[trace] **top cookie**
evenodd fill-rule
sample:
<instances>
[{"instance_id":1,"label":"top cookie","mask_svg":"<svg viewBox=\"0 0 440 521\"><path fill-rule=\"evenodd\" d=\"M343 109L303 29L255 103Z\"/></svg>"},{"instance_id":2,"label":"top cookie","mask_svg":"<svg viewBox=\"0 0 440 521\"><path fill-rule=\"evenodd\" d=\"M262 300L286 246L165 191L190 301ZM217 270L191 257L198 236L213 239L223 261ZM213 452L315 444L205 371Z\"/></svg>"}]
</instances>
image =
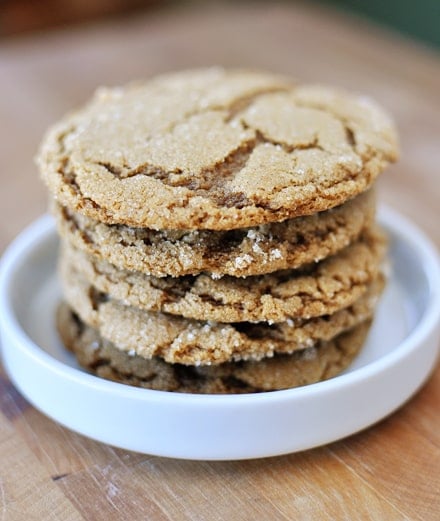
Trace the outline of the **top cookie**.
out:
<instances>
[{"instance_id":1,"label":"top cookie","mask_svg":"<svg viewBox=\"0 0 440 521\"><path fill-rule=\"evenodd\" d=\"M166 75L145 83L119 88L98 90L92 101L81 110L68 116L49 131L42 145L38 160L43 179L61 204L105 223L157 229L232 229L279 221L332 208L366 190L388 163L397 157L397 140L393 124L384 112L370 100L325 87L295 84L285 78L270 74L244 71L225 71L221 67Z\"/></svg>"}]
</instances>

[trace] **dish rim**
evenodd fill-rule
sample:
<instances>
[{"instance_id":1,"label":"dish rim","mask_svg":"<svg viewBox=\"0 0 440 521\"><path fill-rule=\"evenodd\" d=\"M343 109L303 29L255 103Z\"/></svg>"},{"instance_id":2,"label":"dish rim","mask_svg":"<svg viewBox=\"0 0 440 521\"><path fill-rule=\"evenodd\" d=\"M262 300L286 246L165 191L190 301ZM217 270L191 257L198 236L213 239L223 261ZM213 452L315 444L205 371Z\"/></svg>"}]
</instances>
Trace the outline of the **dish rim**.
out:
<instances>
[{"instance_id":1,"label":"dish rim","mask_svg":"<svg viewBox=\"0 0 440 521\"><path fill-rule=\"evenodd\" d=\"M22 231L4 252L0 264L0 326L11 336L16 338L21 349L38 364L79 385L98 390L103 393L137 401L169 403L185 403L185 405L226 407L273 402L280 403L285 401L300 400L306 395L311 396L330 391L344 391L356 382L360 383L388 369L398 363L425 342L440 320L440 260L435 246L422 230L396 211L382 204L378 213L378 221L409 245L414 252L427 279L429 287L429 298L424 311L411 331L392 351L369 363L351 372L337 376L328 380L296 388L268 392L224 395L180 393L139 388L116 382L109 381L68 365L50 355L47 351L32 340L20 325L18 318L14 309L11 296L13 291L11 284L15 274L26 262L30 254L44 241L49 240L50 236L56 233L53 218L49 215L43 215Z\"/></svg>"}]
</instances>

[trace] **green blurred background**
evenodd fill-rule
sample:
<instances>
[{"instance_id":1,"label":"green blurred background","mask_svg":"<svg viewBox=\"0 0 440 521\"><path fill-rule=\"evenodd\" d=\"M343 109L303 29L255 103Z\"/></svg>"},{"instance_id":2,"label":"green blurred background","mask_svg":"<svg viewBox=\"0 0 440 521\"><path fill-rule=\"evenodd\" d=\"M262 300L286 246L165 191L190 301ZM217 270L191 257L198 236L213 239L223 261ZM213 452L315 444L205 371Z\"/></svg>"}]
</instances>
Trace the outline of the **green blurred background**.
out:
<instances>
[{"instance_id":1,"label":"green blurred background","mask_svg":"<svg viewBox=\"0 0 440 521\"><path fill-rule=\"evenodd\" d=\"M350 11L366 17L384 25L436 47L440 47L440 0L327 0L325 4L331 4L345 11Z\"/></svg>"}]
</instances>

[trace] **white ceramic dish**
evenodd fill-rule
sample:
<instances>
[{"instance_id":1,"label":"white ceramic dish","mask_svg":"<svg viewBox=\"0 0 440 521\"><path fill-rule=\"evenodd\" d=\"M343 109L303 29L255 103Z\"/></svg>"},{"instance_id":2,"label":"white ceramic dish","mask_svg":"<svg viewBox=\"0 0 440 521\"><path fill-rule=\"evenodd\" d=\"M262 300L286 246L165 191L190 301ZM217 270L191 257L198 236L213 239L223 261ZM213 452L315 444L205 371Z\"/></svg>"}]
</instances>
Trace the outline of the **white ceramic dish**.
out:
<instances>
[{"instance_id":1,"label":"white ceramic dish","mask_svg":"<svg viewBox=\"0 0 440 521\"><path fill-rule=\"evenodd\" d=\"M362 353L345 373L331 380L295 389L257 394L223 396L178 394L140 389L100 379L81 370L72 356L62 348L54 327L54 309L61 296L55 274L57 239L51 217L43 217L22 233L9 248L3 257L0 276L0 323L5 367L15 385L32 404L50 417L73 430L100 441L131 450L163 456L194 459L238 459L264 457L308 449L348 436L380 420L400 406L420 388L434 367L438 353L440 305L440 269L436 251L419 230L394 212L384 209L380 214L380 220L390 234L392 271L388 285L380 304L374 325Z\"/></svg>"}]
</instances>

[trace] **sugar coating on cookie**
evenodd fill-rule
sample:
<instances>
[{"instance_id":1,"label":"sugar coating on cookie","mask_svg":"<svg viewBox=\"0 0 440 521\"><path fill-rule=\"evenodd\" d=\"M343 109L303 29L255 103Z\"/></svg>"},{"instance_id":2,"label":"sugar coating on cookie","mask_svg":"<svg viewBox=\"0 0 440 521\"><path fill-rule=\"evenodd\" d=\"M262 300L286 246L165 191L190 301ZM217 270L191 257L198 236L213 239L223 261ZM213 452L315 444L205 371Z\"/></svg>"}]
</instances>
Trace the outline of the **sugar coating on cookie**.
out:
<instances>
[{"instance_id":1,"label":"sugar coating on cookie","mask_svg":"<svg viewBox=\"0 0 440 521\"><path fill-rule=\"evenodd\" d=\"M372 316L376 302L383 288L384 282L381 275L371 282L366 293L351 305L332 314L308 319L290 319L280 323L265 322L255 323L248 322L224 323L205 320L199 321L165 313L144 311L134 307L125 305L98 291L76 271L62 274L63 295L67 303L86 324L98 330L103 337L115 344L117 348L127 352L132 350L140 356L148 359L159 357L170 363L178 363L195 366L219 364L229 361L248 360L260 360L278 353L289 353L309 347L319 340L329 340L340 333L353 327Z\"/></svg>"},{"instance_id":2,"label":"sugar coating on cookie","mask_svg":"<svg viewBox=\"0 0 440 521\"><path fill-rule=\"evenodd\" d=\"M169 231L158 231L142 228L133 228L122 225L108 225L69 210L58 205L53 205L53 210L60 235L78 249L111 263L120 268L139 272L158 277L170 276L177 277L204 272L216 278L226 275L244 277L288 269L295 269L307 263L316 262L337 252L358 238L362 231L370 227L375 217L375 190L370 190L335 208L308 216L292 219L282 222L226 231L191 230Z\"/></svg>"},{"instance_id":3,"label":"sugar coating on cookie","mask_svg":"<svg viewBox=\"0 0 440 521\"><path fill-rule=\"evenodd\" d=\"M49 131L42 145L38 161L42 177L60 204L102 222L155 229L201 229L228 230L284 220L332 208L366 190L388 163L397 157L397 139L393 124L383 110L369 99L322 86L299 85L283 77L265 73L213 68L165 75L147 82L114 89L100 89L89 104L77 112L67 116ZM244 256L238 263L247 263Z\"/></svg>"},{"instance_id":4,"label":"sugar coating on cookie","mask_svg":"<svg viewBox=\"0 0 440 521\"><path fill-rule=\"evenodd\" d=\"M365 231L360 239L335 255L297 270L284 270L265 275L241 278L227 276L216 280L207 274L175 278L171 277L161 278L148 276L141 273L119 269L107 262L78 250L66 242L61 246L60 269L65 279L75 270L97 289L124 304L148 311L160 311L195 319L222 322L265 321L282 322L292 318L306 318L333 313L350 305L367 291L370 284L378 275L385 250L385 238L377 227Z\"/></svg>"},{"instance_id":5,"label":"sugar coating on cookie","mask_svg":"<svg viewBox=\"0 0 440 521\"><path fill-rule=\"evenodd\" d=\"M131 352L122 351L101 336L97 330L88 326L64 304L60 305L57 315L57 324L60 335L66 347L74 353L83 367L101 377L117 382L149 389L178 392L206 394L231 394L252 393L290 388L309 384L328 379L338 374L348 366L359 352L367 336L371 322L368 320L328 341L320 341L313 346L289 355L279 355L257 362L230 362L219 365L194 367L168 363L159 358L145 359Z\"/></svg>"}]
</instances>

